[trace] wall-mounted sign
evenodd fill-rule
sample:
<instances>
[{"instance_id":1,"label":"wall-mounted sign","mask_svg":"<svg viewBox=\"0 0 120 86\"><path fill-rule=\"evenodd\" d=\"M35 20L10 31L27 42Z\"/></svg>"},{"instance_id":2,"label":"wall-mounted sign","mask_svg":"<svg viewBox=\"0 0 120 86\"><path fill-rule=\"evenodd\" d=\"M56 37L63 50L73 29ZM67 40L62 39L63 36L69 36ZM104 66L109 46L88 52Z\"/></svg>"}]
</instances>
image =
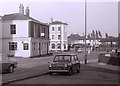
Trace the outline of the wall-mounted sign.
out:
<instances>
[{"instance_id":1,"label":"wall-mounted sign","mask_svg":"<svg viewBox=\"0 0 120 86\"><path fill-rule=\"evenodd\" d=\"M41 33L41 36L45 36L45 34L43 33Z\"/></svg>"}]
</instances>

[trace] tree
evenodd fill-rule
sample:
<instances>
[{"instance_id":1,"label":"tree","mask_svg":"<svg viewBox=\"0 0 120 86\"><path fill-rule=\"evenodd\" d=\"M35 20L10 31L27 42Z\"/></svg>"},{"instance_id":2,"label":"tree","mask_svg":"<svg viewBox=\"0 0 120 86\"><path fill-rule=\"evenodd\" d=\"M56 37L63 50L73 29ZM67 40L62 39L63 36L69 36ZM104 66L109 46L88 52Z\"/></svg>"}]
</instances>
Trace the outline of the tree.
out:
<instances>
[{"instance_id":1,"label":"tree","mask_svg":"<svg viewBox=\"0 0 120 86\"><path fill-rule=\"evenodd\" d=\"M100 31L98 31L98 33L100 37L101 39L102 37L102 35Z\"/></svg>"},{"instance_id":2,"label":"tree","mask_svg":"<svg viewBox=\"0 0 120 86\"><path fill-rule=\"evenodd\" d=\"M96 38L98 38L98 33L96 29Z\"/></svg>"},{"instance_id":3,"label":"tree","mask_svg":"<svg viewBox=\"0 0 120 86\"><path fill-rule=\"evenodd\" d=\"M95 37L95 33L93 29L92 32L92 36Z\"/></svg>"},{"instance_id":4,"label":"tree","mask_svg":"<svg viewBox=\"0 0 120 86\"><path fill-rule=\"evenodd\" d=\"M105 35L106 39L108 36L108 34L106 32Z\"/></svg>"}]
</instances>

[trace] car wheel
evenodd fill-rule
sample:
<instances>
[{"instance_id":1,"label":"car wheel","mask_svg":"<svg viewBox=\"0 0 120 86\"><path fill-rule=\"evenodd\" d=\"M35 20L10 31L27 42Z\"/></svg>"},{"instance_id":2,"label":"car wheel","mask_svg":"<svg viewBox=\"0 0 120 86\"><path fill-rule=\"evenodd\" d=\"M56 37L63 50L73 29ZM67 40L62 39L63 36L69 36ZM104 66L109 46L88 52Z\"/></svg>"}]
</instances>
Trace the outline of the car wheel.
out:
<instances>
[{"instance_id":1,"label":"car wheel","mask_svg":"<svg viewBox=\"0 0 120 86\"><path fill-rule=\"evenodd\" d=\"M8 71L10 73L14 72L14 66L12 65L10 65Z\"/></svg>"},{"instance_id":2,"label":"car wheel","mask_svg":"<svg viewBox=\"0 0 120 86\"><path fill-rule=\"evenodd\" d=\"M77 71L78 74L80 71L80 66L78 66Z\"/></svg>"},{"instance_id":3,"label":"car wheel","mask_svg":"<svg viewBox=\"0 0 120 86\"><path fill-rule=\"evenodd\" d=\"M49 75L52 75L54 73L50 72L49 71Z\"/></svg>"},{"instance_id":4,"label":"car wheel","mask_svg":"<svg viewBox=\"0 0 120 86\"><path fill-rule=\"evenodd\" d=\"M68 74L69 76L72 75L72 69L70 67Z\"/></svg>"}]
</instances>

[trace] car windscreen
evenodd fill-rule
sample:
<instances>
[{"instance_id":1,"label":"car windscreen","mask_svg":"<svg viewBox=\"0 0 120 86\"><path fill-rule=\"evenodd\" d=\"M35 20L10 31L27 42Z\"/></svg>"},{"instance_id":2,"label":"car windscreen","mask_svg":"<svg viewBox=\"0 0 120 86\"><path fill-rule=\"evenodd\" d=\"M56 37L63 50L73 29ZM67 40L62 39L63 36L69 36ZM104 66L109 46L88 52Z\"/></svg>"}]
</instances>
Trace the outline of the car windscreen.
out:
<instances>
[{"instance_id":1,"label":"car windscreen","mask_svg":"<svg viewBox=\"0 0 120 86\"><path fill-rule=\"evenodd\" d=\"M53 61L56 62L70 62L70 56L62 55L64 56L60 55L59 55L55 56L55 57Z\"/></svg>"}]
</instances>

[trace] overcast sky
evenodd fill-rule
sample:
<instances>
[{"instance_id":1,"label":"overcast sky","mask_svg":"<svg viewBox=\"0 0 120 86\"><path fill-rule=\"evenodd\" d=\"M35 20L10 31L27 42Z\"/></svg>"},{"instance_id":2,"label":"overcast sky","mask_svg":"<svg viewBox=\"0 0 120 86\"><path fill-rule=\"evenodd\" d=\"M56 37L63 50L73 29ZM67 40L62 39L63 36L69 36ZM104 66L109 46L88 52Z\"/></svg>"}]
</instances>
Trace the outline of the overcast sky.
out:
<instances>
[{"instance_id":1,"label":"overcast sky","mask_svg":"<svg viewBox=\"0 0 120 86\"><path fill-rule=\"evenodd\" d=\"M30 16L42 22L48 23L50 22L50 18L53 18L53 20L60 21L60 20L64 22L68 23L68 35L72 34L73 33L77 33L81 35L83 35L84 31L84 2L79 2L75 1L70 2L66 1L68 2L41 2L33 0L32 0L29 2L18 1L14 2L15 1L9 2L5 0L4 2L0 3L0 15L8 14L15 13L19 12L19 4L23 3L25 9L27 5L28 7L29 5L30 12ZM100 30L104 37L105 33L107 33L111 36L117 36L118 34L118 3L116 2L104 2L100 1L102 2L87 2L87 33L91 33L93 29L94 30Z\"/></svg>"}]
</instances>

